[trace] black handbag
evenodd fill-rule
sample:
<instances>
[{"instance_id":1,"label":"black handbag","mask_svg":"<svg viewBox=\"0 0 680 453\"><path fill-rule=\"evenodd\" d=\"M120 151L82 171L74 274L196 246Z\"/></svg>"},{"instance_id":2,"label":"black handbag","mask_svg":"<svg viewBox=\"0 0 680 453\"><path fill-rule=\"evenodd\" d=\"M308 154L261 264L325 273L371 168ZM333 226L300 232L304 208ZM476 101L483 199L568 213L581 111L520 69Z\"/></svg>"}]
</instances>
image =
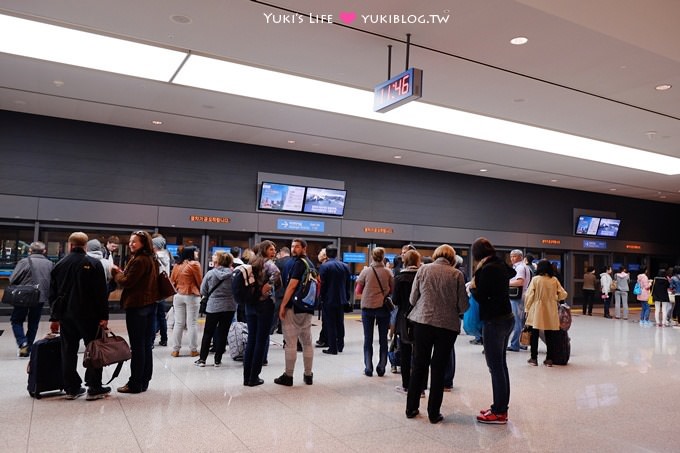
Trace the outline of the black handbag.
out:
<instances>
[{"instance_id":1,"label":"black handbag","mask_svg":"<svg viewBox=\"0 0 680 453\"><path fill-rule=\"evenodd\" d=\"M2 298L2 302L16 307L24 307L28 308L38 306L40 303L40 290L38 284L27 284L23 285L9 285L5 290ZM34 274L33 267L30 256L27 257L29 263L31 279L32 279Z\"/></svg>"},{"instance_id":2,"label":"black handbag","mask_svg":"<svg viewBox=\"0 0 680 453\"><path fill-rule=\"evenodd\" d=\"M509 289L509 298L512 299L521 299L522 297L522 293L523 287L521 286L510 286Z\"/></svg>"},{"instance_id":3,"label":"black handbag","mask_svg":"<svg viewBox=\"0 0 680 453\"><path fill-rule=\"evenodd\" d=\"M383 304L383 308L385 308L390 312L395 309L395 306L389 294L384 296ZM372 267L372 269L375 275L381 290L381 294L384 294L384 290L381 283L380 279L374 267Z\"/></svg>"},{"instance_id":4,"label":"black handbag","mask_svg":"<svg viewBox=\"0 0 680 453\"><path fill-rule=\"evenodd\" d=\"M212 294L224 281L224 278L223 280L219 280L217 284L205 295L201 298L199 306L199 313L202 314L206 313L208 299Z\"/></svg>"}]
</instances>

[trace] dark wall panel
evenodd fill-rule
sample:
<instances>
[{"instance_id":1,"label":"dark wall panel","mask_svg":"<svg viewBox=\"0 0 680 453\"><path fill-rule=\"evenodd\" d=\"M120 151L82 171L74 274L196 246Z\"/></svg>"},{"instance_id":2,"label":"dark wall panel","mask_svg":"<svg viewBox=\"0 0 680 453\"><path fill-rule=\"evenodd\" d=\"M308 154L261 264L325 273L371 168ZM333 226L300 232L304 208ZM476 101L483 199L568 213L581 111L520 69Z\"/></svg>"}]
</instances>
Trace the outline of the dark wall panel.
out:
<instances>
[{"instance_id":1,"label":"dark wall panel","mask_svg":"<svg viewBox=\"0 0 680 453\"><path fill-rule=\"evenodd\" d=\"M0 156L4 174L0 181L0 194L4 194L159 205L250 212L256 209L257 171L321 178L344 179L348 193L345 219L376 222L401 223L554 235L572 235L574 208L613 211L623 220L621 234L623 239L680 245L674 226L680 219L680 206L660 203L402 166L155 132L0 111Z\"/></svg>"}]
</instances>

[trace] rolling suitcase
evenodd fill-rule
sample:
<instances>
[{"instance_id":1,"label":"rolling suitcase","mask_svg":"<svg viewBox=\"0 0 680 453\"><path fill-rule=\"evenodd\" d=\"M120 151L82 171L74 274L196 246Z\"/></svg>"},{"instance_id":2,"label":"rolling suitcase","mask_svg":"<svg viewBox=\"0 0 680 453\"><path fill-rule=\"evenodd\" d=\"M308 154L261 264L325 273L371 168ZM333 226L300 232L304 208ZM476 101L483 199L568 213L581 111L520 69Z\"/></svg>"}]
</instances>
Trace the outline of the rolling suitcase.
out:
<instances>
[{"instance_id":1,"label":"rolling suitcase","mask_svg":"<svg viewBox=\"0 0 680 453\"><path fill-rule=\"evenodd\" d=\"M59 336L49 336L35 342L32 347L29 360L27 367L28 379L28 384L27 389L31 397L40 399L43 393L63 390L64 386L63 384L61 350L61 345Z\"/></svg>"},{"instance_id":2,"label":"rolling suitcase","mask_svg":"<svg viewBox=\"0 0 680 453\"><path fill-rule=\"evenodd\" d=\"M564 330L560 330L553 335L554 340L553 351L553 365L566 365L570 357L570 339L568 333Z\"/></svg>"}]
</instances>

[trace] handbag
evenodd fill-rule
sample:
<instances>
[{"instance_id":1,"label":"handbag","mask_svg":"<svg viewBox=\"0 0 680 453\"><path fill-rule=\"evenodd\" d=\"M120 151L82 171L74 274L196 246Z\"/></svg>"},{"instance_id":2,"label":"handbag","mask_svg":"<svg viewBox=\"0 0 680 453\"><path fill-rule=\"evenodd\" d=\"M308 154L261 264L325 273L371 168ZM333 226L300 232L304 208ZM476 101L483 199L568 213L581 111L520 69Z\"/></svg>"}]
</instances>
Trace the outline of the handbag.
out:
<instances>
[{"instance_id":1,"label":"handbag","mask_svg":"<svg viewBox=\"0 0 680 453\"><path fill-rule=\"evenodd\" d=\"M199 308L199 313L202 314L206 313L208 299L213 293L224 281L224 278L223 280L219 280L217 284L205 295L201 297Z\"/></svg>"},{"instance_id":2,"label":"handbag","mask_svg":"<svg viewBox=\"0 0 680 453\"><path fill-rule=\"evenodd\" d=\"M9 285L5 290L2 298L2 302L16 307L34 307L40 305L40 292L38 284L27 284L23 285ZM29 263L31 279L34 274L33 267L30 256L27 257Z\"/></svg>"},{"instance_id":3,"label":"handbag","mask_svg":"<svg viewBox=\"0 0 680 453\"><path fill-rule=\"evenodd\" d=\"M654 280L649 291L649 295L647 301L648 305L654 305L653 293L654 283L655 283Z\"/></svg>"},{"instance_id":4,"label":"handbag","mask_svg":"<svg viewBox=\"0 0 680 453\"><path fill-rule=\"evenodd\" d=\"M391 312L395 309L395 306L390 295L386 295L385 297L384 295L383 303L382 307L387 309L387 310ZM371 267L375 275L382 293L380 294L384 294L384 290L376 270L375 271L375 267Z\"/></svg>"},{"instance_id":5,"label":"handbag","mask_svg":"<svg viewBox=\"0 0 680 453\"><path fill-rule=\"evenodd\" d=\"M509 298L512 299L521 299L523 287L521 286L510 286L509 289Z\"/></svg>"},{"instance_id":6,"label":"handbag","mask_svg":"<svg viewBox=\"0 0 680 453\"><path fill-rule=\"evenodd\" d=\"M83 366L86 368L101 368L116 363L117 366L110 380L105 385L109 383L118 376L122 368L123 362L131 359L131 351L129 346L125 339L116 335L111 331L107 329L102 329L100 325L97 332L97 337L88 343L86 347L83 359Z\"/></svg>"},{"instance_id":7,"label":"handbag","mask_svg":"<svg viewBox=\"0 0 680 453\"><path fill-rule=\"evenodd\" d=\"M519 343L520 341L520 345L525 346L530 346L531 334L531 327L529 326L524 326L524 327L521 333Z\"/></svg>"},{"instance_id":8,"label":"handbag","mask_svg":"<svg viewBox=\"0 0 680 453\"><path fill-rule=\"evenodd\" d=\"M157 277L159 300L164 300L176 294L176 291L166 272L162 270Z\"/></svg>"},{"instance_id":9,"label":"handbag","mask_svg":"<svg viewBox=\"0 0 680 453\"><path fill-rule=\"evenodd\" d=\"M469 306L463 316L463 327L466 333L471 336L480 337L482 334L482 322L480 318L479 305L474 296L470 295L469 300Z\"/></svg>"}]
</instances>

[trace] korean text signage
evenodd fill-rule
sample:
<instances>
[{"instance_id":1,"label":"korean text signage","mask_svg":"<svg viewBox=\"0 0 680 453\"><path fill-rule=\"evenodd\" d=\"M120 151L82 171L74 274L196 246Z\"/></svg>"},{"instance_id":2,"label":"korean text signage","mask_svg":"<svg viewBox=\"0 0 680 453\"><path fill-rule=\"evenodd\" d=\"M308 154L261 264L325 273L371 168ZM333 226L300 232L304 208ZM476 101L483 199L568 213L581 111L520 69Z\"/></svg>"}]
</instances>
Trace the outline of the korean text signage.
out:
<instances>
[{"instance_id":1,"label":"korean text signage","mask_svg":"<svg viewBox=\"0 0 680 453\"><path fill-rule=\"evenodd\" d=\"M394 232L393 228L387 227L364 227L363 231L366 233L390 234L393 234Z\"/></svg>"},{"instance_id":2,"label":"korean text signage","mask_svg":"<svg viewBox=\"0 0 680 453\"><path fill-rule=\"evenodd\" d=\"M212 216L196 215L190 215L189 218L190 222L216 223L227 224L231 222L231 219L227 217Z\"/></svg>"}]
</instances>

